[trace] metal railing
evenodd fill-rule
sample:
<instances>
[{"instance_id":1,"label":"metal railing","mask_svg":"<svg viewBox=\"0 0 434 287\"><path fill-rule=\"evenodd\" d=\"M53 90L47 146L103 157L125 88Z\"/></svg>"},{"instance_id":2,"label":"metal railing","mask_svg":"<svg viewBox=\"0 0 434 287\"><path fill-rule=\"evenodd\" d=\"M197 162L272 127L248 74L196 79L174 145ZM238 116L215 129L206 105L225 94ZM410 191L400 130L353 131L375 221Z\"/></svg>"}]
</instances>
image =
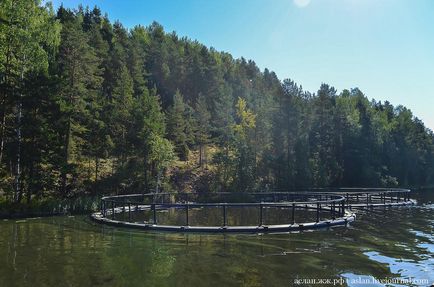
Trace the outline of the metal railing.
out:
<instances>
[{"instance_id":1,"label":"metal railing","mask_svg":"<svg viewBox=\"0 0 434 287\"><path fill-rule=\"evenodd\" d=\"M119 225L131 223L137 226L161 228L166 227L174 228L178 227L182 229L192 227L213 229L218 230L230 228L249 229L256 227L266 229L270 227L276 229L284 225L290 228L300 230L307 225L313 228L332 222L336 225L346 224L348 219L354 220L355 216L352 212L353 209L362 208L371 208L381 206L413 204L410 198L410 190L404 189L376 188L341 188L337 189L312 189L300 192L287 192L283 191L244 193L159 193L134 194L106 196L101 199L101 209L98 214L94 214L92 218L109 223L115 223ZM257 224L245 226L229 224L229 211L235 208L248 208L257 210ZM215 208L220 210L218 218L219 224L203 226L192 223L192 210L206 209ZM159 212L168 210L184 211L184 224L175 226L161 225ZM288 216L279 219L279 223L269 223L266 210L274 210L284 211ZM143 213L147 212L148 218L137 221L134 215Z\"/></svg>"},{"instance_id":2,"label":"metal railing","mask_svg":"<svg viewBox=\"0 0 434 287\"><path fill-rule=\"evenodd\" d=\"M201 208L219 208L221 211L221 227L228 227L228 208L256 208L258 211L258 226L263 226L266 222L265 209L286 209L292 215L288 219L282 220L282 224L296 224L297 210L305 210L314 211L314 217L313 221L318 222L325 219L335 220L336 218L345 216L345 199L342 195L326 194L298 193L279 192L271 193L252 193L240 195L228 193L198 194L181 194L159 193L123 195L102 197L101 202L101 217L115 219L116 214L120 214L122 218L128 218L128 222L132 222L132 213L142 210L147 210L151 211L151 221L154 225L158 224L158 211L172 209L185 210L185 225L190 226L190 210ZM236 200L245 199L249 199L254 202L199 202L206 199L217 200L217 196L228 201L232 198Z\"/></svg>"}]
</instances>

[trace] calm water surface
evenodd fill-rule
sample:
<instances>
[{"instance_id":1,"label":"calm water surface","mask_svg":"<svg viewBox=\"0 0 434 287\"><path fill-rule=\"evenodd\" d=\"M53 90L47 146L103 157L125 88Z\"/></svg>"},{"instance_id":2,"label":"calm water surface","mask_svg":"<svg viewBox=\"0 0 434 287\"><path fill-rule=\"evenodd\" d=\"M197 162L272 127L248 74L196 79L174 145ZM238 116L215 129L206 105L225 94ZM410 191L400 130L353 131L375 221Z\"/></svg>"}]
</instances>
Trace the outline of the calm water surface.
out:
<instances>
[{"instance_id":1,"label":"calm water surface","mask_svg":"<svg viewBox=\"0 0 434 287\"><path fill-rule=\"evenodd\" d=\"M318 231L286 234L246 235L213 235L150 233L124 229L115 229L94 224L86 217L59 217L0 221L0 286L239 286L293 286L297 279L345 279L342 286L428 286L434 282L434 190L414 195L420 203L415 207L405 207L374 211L369 213L359 212L357 221L350 226ZM429 284L419 282L394 284L389 285L374 281L371 276L376 279L408 279L412 278L428 280ZM303 284L302 286L334 286L325 284Z\"/></svg>"}]
</instances>

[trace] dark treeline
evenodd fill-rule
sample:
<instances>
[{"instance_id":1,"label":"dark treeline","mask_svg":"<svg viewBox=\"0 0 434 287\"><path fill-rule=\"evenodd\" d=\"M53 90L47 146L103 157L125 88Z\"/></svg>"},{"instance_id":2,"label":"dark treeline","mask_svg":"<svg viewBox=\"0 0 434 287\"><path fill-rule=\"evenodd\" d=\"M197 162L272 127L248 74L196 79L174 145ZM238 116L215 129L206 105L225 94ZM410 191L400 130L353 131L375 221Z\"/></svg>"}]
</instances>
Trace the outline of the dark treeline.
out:
<instances>
[{"instance_id":1,"label":"dark treeline","mask_svg":"<svg viewBox=\"0 0 434 287\"><path fill-rule=\"evenodd\" d=\"M339 92L324 83L315 94L303 90L301 86L288 79L281 81L268 69L261 71L253 61L233 58L230 54L209 48L195 41L165 32L159 23L127 29L119 22L111 23L98 8L70 10L62 7L56 12L34 0L19 1L3 0L0 5L0 193L15 201L50 196L68 197L86 193L105 192L140 192L154 189L177 190L180 170L193 169L202 182L201 189L238 191L272 189L293 189L334 186L426 186L434 183L434 135L407 108L370 100L357 88Z\"/></svg>"}]
</instances>

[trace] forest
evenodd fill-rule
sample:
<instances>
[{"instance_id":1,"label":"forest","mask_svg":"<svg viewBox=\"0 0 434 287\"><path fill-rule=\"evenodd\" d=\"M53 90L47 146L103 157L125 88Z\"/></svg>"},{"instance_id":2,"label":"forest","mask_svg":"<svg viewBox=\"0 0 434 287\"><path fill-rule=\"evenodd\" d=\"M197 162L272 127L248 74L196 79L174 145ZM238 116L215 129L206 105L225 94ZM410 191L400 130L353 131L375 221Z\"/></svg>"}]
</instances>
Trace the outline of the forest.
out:
<instances>
[{"instance_id":1,"label":"forest","mask_svg":"<svg viewBox=\"0 0 434 287\"><path fill-rule=\"evenodd\" d=\"M349 88L340 92L324 82L316 92L309 92L290 79L280 79L269 69L260 70L253 60L239 59L172 32L168 32L158 23L126 29L119 21L113 22L97 8L80 7L72 10L61 7L55 12L51 5L34 0L1 0L0 5L0 197L9 202L28 202L45 198L73 198L89 195L159 191L173 192L297 190L320 187L421 187L434 185L434 133L406 107L369 99L360 88Z\"/></svg>"}]
</instances>

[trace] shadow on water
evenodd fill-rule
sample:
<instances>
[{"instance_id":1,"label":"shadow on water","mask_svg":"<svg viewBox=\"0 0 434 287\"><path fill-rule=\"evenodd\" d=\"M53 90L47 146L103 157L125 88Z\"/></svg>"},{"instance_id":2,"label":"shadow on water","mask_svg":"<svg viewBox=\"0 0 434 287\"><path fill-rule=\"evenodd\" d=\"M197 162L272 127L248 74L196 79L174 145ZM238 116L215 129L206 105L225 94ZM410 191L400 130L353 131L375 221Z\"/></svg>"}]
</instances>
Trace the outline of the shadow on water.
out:
<instances>
[{"instance_id":1,"label":"shadow on water","mask_svg":"<svg viewBox=\"0 0 434 287\"><path fill-rule=\"evenodd\" d=\"M0 286L206 286L292 286L295 279L312 279L316 278L347 279L342 286L387 286L378 282L374 284L361 284L357 280L371 280L371 276L378 279L391 278L408 279L412 278L428 280L431 285L434 281L434 238L433 234L434 216L434 192L417 195L419 202L417 207L408 207L379 209L374 212L360 211L356 223L348 227L337 227L332 229L286 234L244 235L217 235L149 233L124 229L116 229L95 224L86 217L58 217L0 221ZM390 286L411 286L411 284L391 284ZM416 282L413 286L425 286L429 284L420 284Z\"/></svg>"}]
</instances>

